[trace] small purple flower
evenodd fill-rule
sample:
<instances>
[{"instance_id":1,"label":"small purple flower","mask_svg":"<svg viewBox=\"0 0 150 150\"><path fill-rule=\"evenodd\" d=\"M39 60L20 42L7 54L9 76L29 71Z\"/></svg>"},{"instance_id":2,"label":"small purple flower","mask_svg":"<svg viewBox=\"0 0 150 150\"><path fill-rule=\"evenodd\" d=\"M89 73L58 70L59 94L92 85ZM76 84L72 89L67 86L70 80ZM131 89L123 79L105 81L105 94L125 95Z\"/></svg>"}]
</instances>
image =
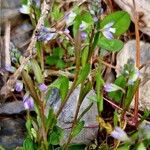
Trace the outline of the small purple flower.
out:
<instances>
[{"instance_id":1,"label":"small purple flower","mask_svg":"<svg viewBox=\"0 0 150 150\"><path fill-rule=\"evenodd\" d=\"M130 139L127 135L126 132L119 127L115 127L114 131L111 132L111 136L116 139L120 141L130 141Z\"/></svg>"},{"instance_id":2,"label":"small purple flower","mask_svg":"<svg viewBox=\"0 0 150 150\"><path fill-rule=\"evenodd\" d=\"M114 22L111 22L107 24L101 29L103 30L101 30L103 35L108 39L113 39L114 37L113 38L113 33L117 32L116 31L116 29L111 27L114 25Z\"/></svg>"},{"instance_id":3,"label":"small purple flower","mask_svg":"<svg viewBox=\"0 0 150 150\"><path fill-rule=\"evenodd\" d=\"M18 92L22 91L23 87L23 82L19 80L18 79L15 86L15 90Z\"/></svg>"},{"instance_id":4,"label":"small purple flower","mask_svg":"<svg viewBox=\"0 0 150 150\"><path fill-rule=\"evenodd\" d=\"M39 88L41 92L45 92L46 91L48 87L43 83L41 83L38 85L38 89Z\"/></svg>"},{"instance_id":5,"label":"small purple flower","mask_svg":"<svg viewBox=\"0 0 150 150\"><path fill-rule=\"evenodd\" d=\"M21 13L26 14L30 14L30 6L28 5L22 5L22 6L19 10Z\"/></svg>"},{"instance_id":6,"label":"small purple flower","mask_svg":"<svg viewBox=\"0 0 150 150\"><path fill-rule=\"evenodd\" d=\"M88 24L86 22L82 21L79 27L80 31L81 31L85 30L88 26Z\"/></svg>"},{"instance_id":7,"label":"small purple flower","mask_svg":"<svg viewBox=\"0 0 150 150\"><path fill-rule=\"evenodd\" d=\"M10 65L6 65L5 68L6 71L13 73L16 71L16 68Z\"/></svg>"},{"instance_id":8,"label":"small purple flower","mask_svg":"<svg viewBox=\"0 0 150 150\"><path fill-rule=\"evenodd\" d=\"M98 20L98 19L95 15L93 18L94 22L97 22Z\"/></svg>"},{"instance_id":9,"label":"small purple flower","mask_svg":"<svg viewBox=\"0 0 150 150\"><path fill-rule=\"evenodd\" d=\"M87 33L85 32L81 32L81 40L85 40L87 37Z\"/></svg>"},{"instance_id":10,"label":"small purple flower","mask_svg":"<svg viewBox=\"0 0 150 150\"><path fill-rule=\"evenodd\" d=\"M64 31L64 33L69 34L70 32L68 28L67 27Z\"/></svg>"},{"instance_id":11,"label":"small purple flower","mask_svg":"<svg viewBox=\"0 0 150 150\"><path fill-rule=\"evenodd\" d=\"M32 109L34 107L34 103L33 99L29 94L28 92L24 95L23 100L23 104L26 110L27 109Z\"/></svg>"},{"instance_id":12,"label":"small purple flower","mask_svg":"<svg viewBox=\"0 0 150 150\"><path fill-rule=\"evenodd\" d=\"M40 26L42 27L38 30L40 31L37 31L36 36L38 41L42 41L47 42L53 39L54 39L57 34L55 29L51 28L46 28L48 27Z\"/></svg>"},{"instance_id":13,"label":"small purple flower","mask_svg":"<svg viewBox=\"0 0 150 150\"><path fill-rule=\"evenodd\" d=\"M122 89L120 87L114 84L110 83L106 83L104 86L104 90L107 92L109 92L116 91Z\"/></svg>"},{"instance_id":14,"label":"small purple flower","mask_svg":"<svg viewBox=\"0 0 150 150\"><path fill-rule=\"evenodd\" d=\"M65 20L67 25L68 26L72 25L74 20L76 16L76 13L72 12L71 12L65 16Z\"/></svg>"},{"instance_id":15,"label":"small purple flower","mask_svg":"<svg viewBox=\"0 0 150 150\"><path fill-rule=\"evenodd\" d=\"M140 71L136 69L134 73L133 72L132 76L129 77L128 83L129 85L133 85L136 80L141 77L141 75Z\"/></svg>"}]
</instances>

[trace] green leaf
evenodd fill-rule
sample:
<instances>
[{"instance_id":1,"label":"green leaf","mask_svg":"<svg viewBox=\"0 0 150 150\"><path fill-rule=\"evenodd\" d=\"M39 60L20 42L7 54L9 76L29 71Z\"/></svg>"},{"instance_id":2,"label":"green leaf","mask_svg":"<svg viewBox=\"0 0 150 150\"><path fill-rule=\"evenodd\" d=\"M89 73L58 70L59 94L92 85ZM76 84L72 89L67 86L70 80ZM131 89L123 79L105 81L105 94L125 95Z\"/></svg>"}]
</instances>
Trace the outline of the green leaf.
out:
<instances>
[{"instance_id":1,"label":"green leaf","mask_svg":"<svg viewBox=\"0 0 150 150\"><path fill-rule=\"evenodd\" d=\"M49 110L48 116L46 122L46 127L47 131L52 129L56 124L57 123L57 119L54 112L52 108L50 109Z\"/></svg>"},{"instance_id":2,"label":"green leaf","mask_svg":"<svg viewBox=\"0 0 150 150\"><path fill-rule=\"evenodd\" d=\"M137 149L138 150L146 150L146 148L143 143L140 143Z\"/></svg>"},{"instance_id":3,"label":"green leaf","mask_svg":"<svg viewBox=\"0 0 150 150\"><path fill-rule=\"evenodd\" d=\"M61 69L64 68L66 67L64 66L66 66L64 61L59 59L58 61L57 59L56 67Z\"/></svg>"},{"instance_id":4,"label":"green leaf","mask_svg":"<svg viewBox=\"0 0 150 150\"><path fill-rule=\"evenodd\" d=\"M115 39L110 40L104 37L100 37L98 41L98 46L100 46L102 48L112 52L117 52L123 48L123 42L119 40Z\"/></svg>"},{"instance_id":5,"label":"green leaf","mask_svg":"<svg viewBox=\"0 0 150 150\"><path fill-rule=\"evenodd\" d=\"M27 5L29 2L29 0L21 0L21 4Z\"/></svg>"},{"instance_id":6,"label":"green leaf","mask_svg":"<svg viewBox=\"0 0 150 150\"><path fill-rule=\"evenodd\" d=\"M32 59L31 62L32 69L34 73L36 79L38 83L43 83L42 71L38 63L35 59Z\"/></svg>"},{"instance_id":7,"label":"green leaf","mask_svg":"<svg viewBox=\"0 0 150 150\"><path fill-rule=\"evenodd\" d=\"M85 65L79 73L79 76L77 81L76 86L78 85L85 80L88 75L90 71L90 64L89 63Z\"/></svg>"},{"instance_id":8,"label":"green leaf","mask_svg":"<svg viewBox=\"0 0 150 150\"><path fill-rule=\"evenodd\" d=\"M139 86L140 82L140 80L136 80L134 83L134 85L129 85L128 88L126 97L124 103L124 105L127 109L129 107L137 90Z\"/></svg>"},{"instance_id":9,"label":"green leaf","mask_svg":"<svg viewBox=\"0 0 150 150\"><path fill-rule=\"evenodd\" d=\"M54 81L48 86L49 90L51 88L56 88L60 89L60 86L63 79L63 76L61 76Z\"/></svg>"},{"instance_id":10,"label":"green leaf","mask_svg":"<svg viewBox=\"0 0 150 150\"><path fill-rule=\"evenodd\" d=\"M65 63L64 62L61 58L63 57L64 53L63 49L58 47L54 49L53 50L53 55L49 56L46 57L46 64L51 65L49 66L56 65L57 68L61 68L60 69L65 67Z\"/></svg>"},{"instance_id":11,"label":"green leaf","mask_svg":"<svg viewBox=\"0 0 150 150\"><path fill-rule=\"evenodd\" d=\"M26 138L23 143L23 150L35 150L33 141L29 138Z\"/></svg>"},{"instance_id":12,"label":"green leaf","mask_svg":"<svg viewBox=\"0 0 150 150\"><path fill-rule=\"evenodd\" d=\"M114 127L118 126L119 119L118 118L118 114L116 110L115 109L114 114L113 121Z\"/></svg>"},{"instance_id":13,"label":"green leaf","mask_svg":"<svg viewBox=\"0 0 150 150\"><path fill-rule=\"evenodd\" d=\"M96 73L96 89L97 99L98 111L101 112L103 111L103 101L102 88L104 84L104 82L100 73L100 69L98 69Z\"/></svg>"},{"instance_id":14,"label":"green leaf","mask_svg":"<svg viewBox=\"0 0 150 150\"><path fill-rule=\"evenodd\" d=\"M29 134L30 134L31 129L32 125L32 121L31 118L30 118L26 120L26 125L25 123L26 127L26 128Z\"/></svg>"},{"instance_id":15,"label":"green leaf","mask_svg":"<svg viewBox=\"0 0 150 150\"><path fill-rule=\"evenodd\" d=\"M53 65L56 65L58 60L59 60L59 57L57 56L52 56L54 55L50 56L47 56L46 59L46 64L51 65L49 66Z\"/></svg>"},{"instance_id":16,"label":"green leaf","mask_svg":"<svg viewBox=\"0 0 150 150\"><path fill-rule=\"evenodd\" d=\"M5 150L4 147L3 148L0 144L0 150Z\"/></svg>"},{"instance_id":17,"label":"green leaf","mask_svg":"<svg viewBox=\"0 0 150 150\"><path fill-rule=\"evenodd\" d=\"M114 22L114 25L112 27L116 29L116 33L115 31L114 35L119 36L124 33L126 32L129 27L130 23L131 22L130 17L128 13L124 11L119 11L115 12L105 17L100 23L100 27L101 29L107 24L111 22Z\"/></svg>"},{"instance_id":18,"label":"green leaf","mask_svg":"<svg viewBox=\"0 0 150 150\"><path fill-rule=\"evenodd\" d=\"M81 89L82 91L79 98L80 102L81 103L85 97L89 92L92 88L92 86L91 82L87 82L86 85L85 83L83 89Z\"/></svg>"},{"instance_id":19,"label":"green leaf","mask_svg":"<svg viewBox=\"0 0 150 150\"><path fill-rule=\"evenodd\" d=\"M61 100L63 101L65 98L68 92L69 88L69 79L67 77L63 76L62 77L60 88L60 92Z\"/></svg>"},{"instance_id":20,"label":"green leaf","mask_svg":"<svg viewBox=\"0 0 150 150\"><path fill-rule=\"evenodd\" d=\"M123 94L121 90L119 90L117 91L109 92L108 95L110 98L116 102L119 102L117 103L121 102L121 101ZM115 81L114 84L115 84L120 87L124 89L126 85L126 80L124 76L120 75Z\"/></svg>"},{"instance_id":21,"label":"green leaf","mask_svg":"<svg viewBox=\"0 0 150 150\"><path fill-rule=\"evenodd\" d=\"M150 115L150 110L146 109L145 111L144 109L144 112L140 120L140 122L142 122L147 119L148 119L148 118Z\"/></svg>"},{"instance_id":22,"label":"green leaf","mask_svg":"<svg viewBox=\"0 0 150 150\"><path fill-rule=\"evenodd\" d=\"M52 19L53 17L55 21L56 19L56 21L60 19L63 15L63 13L59 10L61 10L57 4L56 3L53 7L53 10L51 12Z\"/></svg>"},{"instance_id":23,"label":"green leaf","mask_svg":"<svg viewBox=\"0 0 150 150\"><path fill-rule=\"evenodd\" d=\"M82 144L72 144L68 146L68 150L85 150L86 145Z\"/></svg>"},{"instance_id":24,"label":"green leaf","mask_svg":"<svg viewBox=\"0 0 150 150\"><path fill-rule=\"evenodd\" d=\"M72 138L73 138L78 135L81 131L83 129L84 125L85 122L83 121L81 121L77 123L75 127L75 129L74 127L71 134Z\"/></svg>"},{"instance_id":25,"label":"green leaf","mask_svg":"<svg viewBox=\"0 0 150 150\"><path fill-rule=\"evenodd\" d=\"M61 139L63 138L64 134L63 129L59 128L61 127L55 126L54 125L53 130L50 134L49 141L50 144L54 145L58 145Z\"/></svg>"},{"instance_id":26,"label":"green leaf","mask_svg":"<svg viewBox=\"0 0 150 150\"><path fill-rule=\"evenodd\" d=\"M129 144L125 144L125 145L119 147L118 150L130 150L130 145Z\"/></svg>"},{"instance_id":27,"label":"green leaf","mask_svg":"<svg viewBox=\"0 0 150 150\"><path fill-rule=\"evenodd\" d=\"M59 47L55 48L54 48L53 52L53 56L58 56L56 57L62 58L64 54L64 53L63 49Z\"/></svg>"},{"instance_id":28,"label":"green leaf","mask_svg":"<svg viewBox=\"0 0 150 150\"><path fill-rule=\"evenodd\" d=\"M81 118L90 110L93 105L93 102L91 102L82 112L79 116L78 119L79 122Z\"/></svg>"},{"instance_id":29,"label":"green leaf","mask_svg":"<svg viewBox=\"0 0 150 150\"><path fill-rule=\"evenodd\" d=\"M88 57L89 51L89 49L87 47L83 49L81 57L82 56L81 60L82 58L82 66L84 67L86 65Z\"/></svg>"}]
</instances>

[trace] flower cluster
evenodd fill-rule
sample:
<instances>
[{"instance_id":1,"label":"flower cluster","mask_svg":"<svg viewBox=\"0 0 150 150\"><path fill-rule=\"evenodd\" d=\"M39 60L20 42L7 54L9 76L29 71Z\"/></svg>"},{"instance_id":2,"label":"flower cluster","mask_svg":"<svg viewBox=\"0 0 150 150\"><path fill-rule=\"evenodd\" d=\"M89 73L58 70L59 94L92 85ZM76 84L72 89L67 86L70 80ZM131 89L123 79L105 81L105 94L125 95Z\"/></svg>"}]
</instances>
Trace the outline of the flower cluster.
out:
<instances>
[{"instance_id":1,"label":"flower cluster","mask_svg":"<svg viewBox=\"0 0 150 150\"><path fill-rule=\"evenodd\" d=\"M55 38L57 34L55 29L49 28L42 26L41 27L39 31L37 31L36 36L38 41L48 42L49 41Z\"/></svg>"},{"instance_id":2,"label":"flower cluster","mask_svg":"<svg viewBox=\"0 0 150 150\"><path fill-rule=\"evenodd\" d=\"M133 85L135 81L141 77L141 74L139 70L137 70L139 69L135 67L135 63L133 59L128 59L127 64L125 64L123 70L122 74L127 78L128 78L128 85Z\"/></svg>"},{"instance_id":3,"label":"flower cluster","mask_svg":"<svg viewBox=\"0 0 150 150\"><path fill-rule=\"evenodd\" d=\"M101 6L101 0L92 0L94 1L90 1L88 7L89 10L94 19L95 23L98 19L97 17L103 13L103 10Z\"/></svg>"}]
</instances>

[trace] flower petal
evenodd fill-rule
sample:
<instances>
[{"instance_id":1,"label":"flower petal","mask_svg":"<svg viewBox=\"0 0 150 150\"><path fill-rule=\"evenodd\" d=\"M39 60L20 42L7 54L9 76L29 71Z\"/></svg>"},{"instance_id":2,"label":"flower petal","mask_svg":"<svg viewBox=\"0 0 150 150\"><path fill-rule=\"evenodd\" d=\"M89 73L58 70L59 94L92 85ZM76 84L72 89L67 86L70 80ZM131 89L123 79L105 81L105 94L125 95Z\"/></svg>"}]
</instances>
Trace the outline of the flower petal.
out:
<instances>
[{"instance_id":1,"label":"flower petal","mask_svg":"<svg viewBox=\"0 0 150 150\"><path fill-rule=\"evenodd\" d=\"M87 33L85 32L81 32L81 39L84 40L86 39L87 35Z\"/></svg>"},{"instance_id":2,"label":"flower petal","mask_svg":"<svg viewBox=\"0 0 150 150\"><path fill-rule=\"evenodd\" d=\"M115 127L114 131L111 132L111 135L112 137L121 141L130 141L130 140L125 131L119 127Z\"/></svg>"},{"instance_id":3,"label":"flower petal","mask_svg":"<svg viewBox=\"0 0 150 150\"><path fill-rule=\"evenodd\" d=\"M23 82L19 80L18 79L15 86L15 90L18 92L22 91L23 87Z\"/></svg>"},{"instance_id":4,"label":"flower petal","mask_svg":"<svg viewBox=\"0 0 150 150\"><path fill-rule=\"evenodd\" d=\"M71 33L70 32L68 28L67 28L63 31L67 34Z\"/></svg>"},{"instance_id":5,"label":"flower petal","mask_svg":"<svg viewBox=\"0 0 150 150\"><path fill-rule=\"evenodd\" d=\"M105 30L102 32L105 37L110 40L113 39L113 35L110 31L106 30L105 32Z\"/></svg>"},{"instance_id":6,"label":"flower petal","mask_svg":"<svg viewBox=\"0 0 150 150\"><path fill-rule=\"evenodd\" d=\"M80 32L81 31L85 30L88 26L88 24L86 22L82 21L79 28L80 28Z\"/></svg>"},{"instance_id":7,"label":"flower petal","mask_svg":"<svg viewBox=\"0 0 150 150\"><path fill-rule=\"evenodd\" d=\"M107 29L113 26L114 24L114 22L111 22L107 24L103 27L103 29Z\"/></svg>"},{"instance_id":8,"label":"flower petal","mask_svg":"<svg viewBox=\"0 0 150 150\"><path fill-rule=\"evenodd\" d=\"M73 22L76 16L76 13L72 12L71 13L65 16L65 18L67 26L70 26Z\"/></svg>"},{"instance_id":9,"label":"flower petal","mask_svg":"<svg viewBox=\"0 0 150 150\"><path fill-rule=\"evenodd\" d=\"M117 32L116 31L116 29L114 28L109 28L109 31L113 33Z\"/></svg>"},{"instance_id":10,"label":"flower petal","mask_svg":"<svg viewBox=\"0 0 150 150\"><path fill-rule=\"evenodd\" d=\"M38 86L41 92L42 90L42 92L46 91L48 87L43 83L40 83Z\"/></svg>"},{"instance_id":11,"label":"flower petal","mask_svg":"<svg viewBox=\"0 0 150 150\"><path fill-rule=\"evenodd\" d=\"M28 95L30 94L28 93L26 93L23 98L23 104L26 110L27 109L32 109L34 106L34 102L32 97Z\"/></svg>"},{"instance_id":12,"label":"flower petal","mask_svg":"<svg viewBox=\"0 0 150 150\"><path fill-rule=\"evenodd\" d=\"M110 92L119 90L123 91L123 89L115 84L110 83L106 83L104 86L104 90L107 92Z\"/></svg>"},{"instance_id":13,"label":"flower petal","mask_svg":"<svg viewBox=\"0 0 150 150\"><path fill-rule=\"evenodd\" d=\"M10 65L6 65L5 67L6 71L13 73L16 71L16 68Z\"/></svg>"},{"instance_id":14,"label":"flower petal","mask_svg":"<svg viewBox=\"0 0 150 150\"><path fill-rule=\"evenodd\" d=\"M30 14L30 6L26 5L22 5L22 6L19 10L21 13L26 14Z\"/></svg>"}]
</instances>

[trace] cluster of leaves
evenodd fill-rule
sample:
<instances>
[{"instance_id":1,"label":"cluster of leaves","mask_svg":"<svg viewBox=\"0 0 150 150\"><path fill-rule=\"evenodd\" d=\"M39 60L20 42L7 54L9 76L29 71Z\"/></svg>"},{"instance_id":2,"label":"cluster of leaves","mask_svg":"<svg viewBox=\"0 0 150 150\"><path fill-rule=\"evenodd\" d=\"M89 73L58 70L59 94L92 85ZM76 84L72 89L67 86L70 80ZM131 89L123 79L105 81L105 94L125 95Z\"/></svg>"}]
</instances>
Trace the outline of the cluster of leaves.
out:
<instances>
[{"instance_id":1,"label":"cluster of leaves","mask_svg":"<svg viewBox=\"0 0 150 150\"><path fill-rule=\"evenodd\" d=\"M133 62L130 59L128 63L124 68L120 76L116 79L114 83L109 84L109 90L106 86L102 76L102 65L100 60L94 69L91 60L94 55L96 49L98 49L98 58L102 58L101 51L112 52L119 52L123 46L123 42L118 38L126 32L130 24L130 17L128 13L123 11L117 11L108 15L104 19L100 19L100 14L97 12L93 13L83 7L74 6L66 15L65 12L61 11L61 6L56 2L53 6L52 13L50 13L48 18L45 22L45 26L41 28L37 36L36 51L37 55L36 59L32 58L22 73L22 78L25 85L25 91L28 91L34 101L34 109L36 113L36 117L31 116L29 110L27 110L27 122L26 120L27 136L23 145L23 150L34 150L38 149L45 150L60 150L65 149L76 150L85 149L85 145L74 145L70 144L71 140L79 134L84 127L84 121L82 117L91 107L87 108L78 118L78 111L85 97L90 90L95 88L96 94L96 100L99 115L103 110L103 87L108 92L108 96L122 107L123 116L128 109L135 93L139 86L140 80ZM58 117L74 89L78 87L80 84L80 91L76 113L69 136L64 145L60 146L61 139L64 139L64 130L57 125ZM54 68L57 70L64 70L68 67L74 67L75 69L70 73L74 74L74 79L72 84L67 76L63 76L59 77L51 83L46 83L45 80L45 68ZM21 12L30 15L33 24L35 27L41 14L40 6L42 5L29 0L24 0ZM48 112L46 112L46 106L50 100L53 88L58 88L61 100L61 104L56 113L53 107L50 107ZM65 23L56 29L51 27L55 22L59 22L63 18ZM114 116L114 125L117 126L121 123L120 118ZM74 61L68 64L65 60L64 57L70 58L71 56L75 57ZM147 147L147 143L145 143L149 138L149 134L148 137L145 141L140 143L140 147ZM92 82L89 77L93 73L94 78ZM128 143L122 146L129 147ZM56 44L58 46L53 46L53 41ZM44 85L44 86L44 90L40 85ZM93 19L97 16L97 20ZM96 87L93 87L95 82ZM69 31L65 32L67 28ZM95 8L94 6L89 8ZM104 126L104 128L108 125Z\"/></svg>"}]
</instances>

